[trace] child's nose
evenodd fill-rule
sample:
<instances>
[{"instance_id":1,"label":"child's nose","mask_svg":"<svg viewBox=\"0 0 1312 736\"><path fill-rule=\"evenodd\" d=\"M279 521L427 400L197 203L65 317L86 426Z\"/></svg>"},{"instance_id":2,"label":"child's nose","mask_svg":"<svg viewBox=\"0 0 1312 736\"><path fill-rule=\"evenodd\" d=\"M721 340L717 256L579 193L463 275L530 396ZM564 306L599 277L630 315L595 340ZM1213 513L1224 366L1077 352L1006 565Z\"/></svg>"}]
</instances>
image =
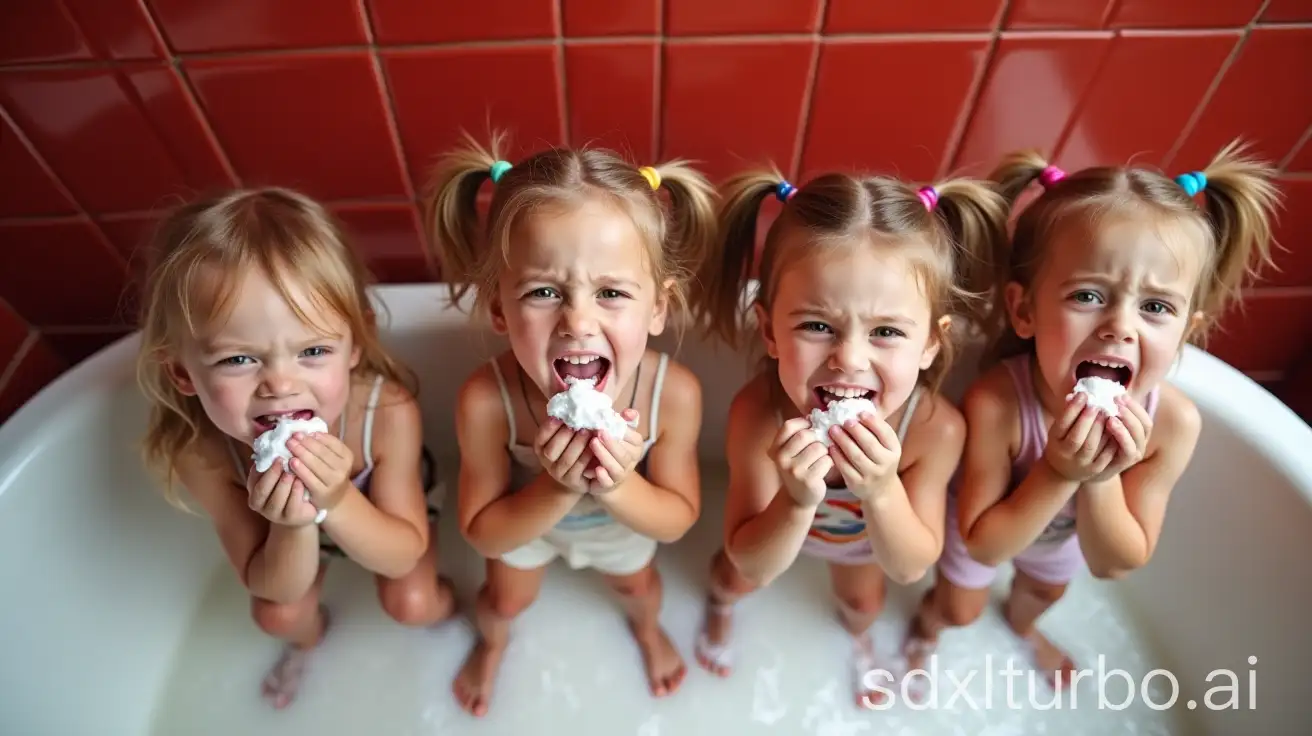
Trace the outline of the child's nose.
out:
<instances>
[{"instance_id":1,"label":"child's nose","mask_svg":"<svg viewBox=\"0 0 1312 736\"><path fill-rule=\"evenodd\" d=\"M567 307L560 323L560 329L562 336L577 338L595 335L598 330L596 318L591 309L584 307Z\"/></svg>"},{"instance_id":2,"label":"child's nose","mask_svg":"<svg viewBox=\"0 0 1312 736\"><path fill-rule=\"evenodd\" d=\"M1107 316L1100 328L1100 336L1103 340L1117 342L1130 342L1134 340L1135 334L1135 319L1130 313L1130 306L1114 308L1108 311Z\"/></svg>"},{"instance_id":3,"label":"child's nose","mask_svg":"<svg viewBox=\"0 0 1312 736\"><path fill-rule=\"evenodd\" d=\"M834 349L831 353L830 364L831 369L850 374L862 371L868 367L870 362L868 354L869 350L867 341L845 340L836 344Z\"/></svg>"}]
</instances>

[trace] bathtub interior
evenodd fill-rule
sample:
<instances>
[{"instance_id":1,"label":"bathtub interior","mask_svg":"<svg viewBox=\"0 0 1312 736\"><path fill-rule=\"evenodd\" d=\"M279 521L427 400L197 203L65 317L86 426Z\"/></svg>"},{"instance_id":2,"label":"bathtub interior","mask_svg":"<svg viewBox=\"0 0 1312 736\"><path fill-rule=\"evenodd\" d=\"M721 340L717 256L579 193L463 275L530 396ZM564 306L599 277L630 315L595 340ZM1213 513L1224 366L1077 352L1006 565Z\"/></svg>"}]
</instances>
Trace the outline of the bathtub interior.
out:
<instances>
[{"instance_id":1,"label":"bathtub interior","mask_svg":"<svg viewBox=\"0 0 1312 736\"><path fill-rule=\"evenodd\" d=\"M684 540L657 555L666 590L662 621L688 662L689 676L678 695L658 702L647 696L639 659L617 608L597 577L553 567L539 599L518 621L489 716L477 722L455 708L449 684L474 639L470 625L458 620L430 630L408 630L392 624L379 609L371 577L349 563L335 563L325 585L335 627L316 658L298 701L287 712L273 713L258 700L258 679L277 651L250 623L246 597L203 520L176 512L159 498L133 447L146 412L131 377L135 338L129 337L62 377L0 430L0 566L8 601L0 610L0 682L8 705L0 710L0 734L355 733L705 733L943 733L1122 732L1127 719L1138 733L1232 733L1245 726L1279 734L1312 720L1300 675L1312 643L1297 613L1312 605L1312 580L1293 571L1277 577L1278 562L1307 560L1312 549L1312 468L1289 449L1312 447L1309 429L1259 387L1200 351L1189 351L1175 381L1198 400L1205 422L1197 456L1174 498L1158 555L1150 566L1116 583L1081 577L1044 624L1092 675L1059 710L1035 712L1022 674L1010 709L1001 673L1009 655L1021 666L1024 654L993 607L975 626L945 636L939 651L939 707L918 711L901 702L885 712L859 712L852 705L846 642L835 621L825 566L804 558L774 585L738 605L735 674L721 681L694 664L690 649L701 619L707 563L720 541L723 418L728 401L751 366L746 356L665 335L659 340L702 377L706 404L703 436L705 515ZM468 326L434 287L411 286L378 291L392 317L387 339L402 359L421 369L427 440L451 473L453 393L465 375L501 345L499 338ZM458 535L449 512L440 526L443 571L453 577L467 607L482 578L482 563ZM887 608L874 630L881 651L890 654L928 581L905 588L890 586ZM1184 707L1216 684L1204 678L1219 667L1239 674L1242 709L1220 712ZM1136 696L1124 711L1099 706L1095 681L1100 654L1105 668L1122 668L1134 677ZM1178 704L1161 712L1146 704L1136 686L1154 667L1168 668L1181 680ZM948 671L973 679L954 702ZM1128 691L1113 678L1103 694L1115 705ZM1154 702L1164 702L1170 692L1159 678L1147 688ZM1260 683L1256 710L1248 710L1250 669ZM1231 395L1217 399L1203 390L1218 380ZM1010 577L1005 566L993 591L1000 600ZM947 392L958 394L966 375L957 374ZM1052 697L1040 686L1033 695L1039 706Z\"/></svg>"}]
</instances>

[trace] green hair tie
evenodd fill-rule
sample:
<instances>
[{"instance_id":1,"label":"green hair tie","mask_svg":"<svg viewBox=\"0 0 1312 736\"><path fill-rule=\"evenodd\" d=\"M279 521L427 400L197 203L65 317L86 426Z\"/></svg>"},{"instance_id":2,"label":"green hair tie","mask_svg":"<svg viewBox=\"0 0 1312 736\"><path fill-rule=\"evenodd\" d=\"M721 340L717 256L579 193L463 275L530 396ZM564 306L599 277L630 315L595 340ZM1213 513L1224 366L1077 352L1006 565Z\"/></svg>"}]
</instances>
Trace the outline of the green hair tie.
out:
<instances>
[{"instance_id":1,"label":"green hair tie","mask_svg":"<svg viewBox=\"0 0 1312 736\"><path fill-rule=\"evenodd\" d=\"M497 184L504 174L512 168L512 166L509 162L502 160L498 160L491 165L490 170L490 174L491 180Z\"/></svg>"}]
</instances>

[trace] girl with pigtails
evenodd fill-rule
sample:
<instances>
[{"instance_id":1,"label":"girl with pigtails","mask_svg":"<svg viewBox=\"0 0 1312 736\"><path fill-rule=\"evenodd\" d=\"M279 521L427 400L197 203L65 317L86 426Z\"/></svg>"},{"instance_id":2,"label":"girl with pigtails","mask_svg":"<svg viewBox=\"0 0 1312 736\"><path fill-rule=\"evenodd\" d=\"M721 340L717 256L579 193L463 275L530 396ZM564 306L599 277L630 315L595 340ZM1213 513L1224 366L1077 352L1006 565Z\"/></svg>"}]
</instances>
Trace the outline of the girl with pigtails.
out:
<instances>
[{"instance_id":1,"label":"girl with pigtails","mask_svg":"<svg viewBox=\"0 0 1312 736\"><path fill-rule=\"evenodd\" d=\"M996 299L987 323L991 338L984 371L968 390L962 404L968 430L961 474L948 504L947 536L935 586L924 598L905 646L912 667L922 666L946 627L969 625L983 612L998 565L1010 561L1015 571L1003 613L1009 626L1029 647L1034 668L1046 674L1054 688L1063 688L1077 666L1064 651L1037 631L1036 623L1063 595L1074 575L1086 568L1097 578L1117 578L1146 565L1153 557L1172 490L1190 460L1200 431L1200 415L1188 397L1163 379L1187 342L1198 342L1239 295L1246 278L1269 261L1270 219L1278 198L1271 166L1247 157L1236 142L1223 149L1204 170L1171 177L1141 168L1102 166L1067 174L1032 151L1006 157L993 175L1011 207L1031 184L1041 184L1041 194L1019 215L1010 247L995 261Z\"/></svg>"},{"instance_id":2,"label":"girl with pigtails","mask_svg":"<svg viewBox=\"0 0 1312 736\"><path fill-rule=\"evenodd\" d=\"M486 714L512 620L536 598L549 562L559 557L572 568L598 570L622 600L654 697L676 692L686 673L684 662L659 623L663 587L652 560L659 544L679 540L700 515L700 489L696 450L701 420L700 383L686 367L647 346L686 305L690 277L699 269L714 227L714 191L703 177L681 161L640 168L605 150L554 148L513 164L501 158L502 137L495 136L490 150L471 142L442 159L426 205L429 234L455 299L475 288L475 306L508 341L510 348L475 371L458 391L456 423L461 461L457 515L462 533L486 559L487 575L476 604L478 641L456 678L454 691L462 707L476 716ZM583 380L614 403L628 426L620 434L570 426L548 414L548 401ZM486 220L481 223L475 203L481 185L491 180L494 192Z\"/></svg>"},{"instance_id":3,"label":"girl with pigtails","mask_svg":"<svg viewBox=\"0 0 1312 736\"><path fill-rule=\"evenodd\" d=\"M717 257L709 259L702 281L707 294L699 314L708 330L736 346L751 332L757 333L767 355L763 368L734 397L728 418L726 446L729 475L723 547L713 558L706 622L695 647L699 663L711 672L727 677L733 664L729 644L732 605L753 590L769 584L803 554L827 561L842 623L851 638L855 702L871 708L881 703L880 690L863 681L867 672L879 667L869 629L883 608L886 576L903 585L919 580L940 556L947 485L959 462L967 429L959 411L937 391L954 353L953 335L976 317L977 293L987 287L978 258L1005 243L1005 202L988 183L961 178L920 188L889 177L828 173L796 188L774 171L742 173L724 186ZM754 256L759 205L771 195L783 202L782 212L766 234L759 264L759 290L743 310L741 296L757 266Z\"/></svg>"}]
</instances>

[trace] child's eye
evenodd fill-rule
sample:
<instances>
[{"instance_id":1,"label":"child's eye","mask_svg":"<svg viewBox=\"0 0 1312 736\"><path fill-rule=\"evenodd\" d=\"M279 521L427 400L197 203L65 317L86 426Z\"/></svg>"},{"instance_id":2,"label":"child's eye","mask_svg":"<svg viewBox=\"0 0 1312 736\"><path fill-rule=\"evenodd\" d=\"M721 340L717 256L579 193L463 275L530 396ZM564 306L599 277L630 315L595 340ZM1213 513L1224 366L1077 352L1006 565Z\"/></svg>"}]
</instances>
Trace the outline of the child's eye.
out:
<instances>
[{"instance_id":1,"label":"child's eye","mask_svg":"<svg viewBox=\"0 0 1312 736\"><path fill-rule=\"evenodd\" d=\"M218 361L217 365L222 366L239 367L251 364L253 364L254 359L249 356L241 355L224 358Z\"/></svg>"},{"instance_id":2,"label":"child's eye","mask_svg":"<svg viewBox=\"0 0 1312 736\"><path fill-rule=\"evenodd\" d=\"M872 331L872 335L877 338L884 339L888 339L900 337L904 337L905 333L899 329L885 326L879 327Z\"/></svg>"},{"instance_id":3,"label":"child's eye","mask_svg":"<svg viewBox=\"0 0 1312 736\"><path fill-rule=\"evenodd\" d=\"M804 322L798 326L798 329L805 332L828 333L832 332L832 328L826 324L821 322Z\"/></svg>"},{"instance_id":4,"label":"child's eye","mask_svg":"<svg viewBox=\"0 0 1312 736\"><path fill-rule=\"evenodd\" d=\"M317 346L308 348L302 352L302 355L306 357L321 357L325 356L330 352L328 348L321 346Z\"/></svg>"},{"instance_id":5,"label":"child's eye","mask_svg":"<svg viewBox=\"0 0 1312 736\"><path fill-rule=\"evenodd\" d=\"M1093 304L1101 302L1101 296L1092 290L1081 290L1072 294L1071 297L1075 302L1083 304Z\"/></svg>"},{"instance_id":6,"label":"child's eye","mask_svg":"<svg viewBox=\"0 0 1312 736\"><path fill-rule=\"evenodd\" d=\"M1143 305L1143 309L1149 313L1159 315L1170 314L1174 311L1170 305L1161 301L1154 300L1148 302Z\"/></svg>"},{"instance_id":7,"label":"child's eye","mask_svg":"<svg viewBox=\"0 0 1312 736\"><path fill-rule=\"evenodd\" d=\"M558 293L553 287L539 287L528 292L526 296L530 298L539 299L549 299L558 298Z\"/></svg>"},{"instance_id":8,"label":"child's eye","mask_svg":"<svg viewBox=\"0 0 1312 736\"><path fill-rule=\"evenodd\" d=\"M624 298L628 295L616 289L605 288L598 292L598 296L603 299L617 299Z\"/></svg>"}]
</instances>

